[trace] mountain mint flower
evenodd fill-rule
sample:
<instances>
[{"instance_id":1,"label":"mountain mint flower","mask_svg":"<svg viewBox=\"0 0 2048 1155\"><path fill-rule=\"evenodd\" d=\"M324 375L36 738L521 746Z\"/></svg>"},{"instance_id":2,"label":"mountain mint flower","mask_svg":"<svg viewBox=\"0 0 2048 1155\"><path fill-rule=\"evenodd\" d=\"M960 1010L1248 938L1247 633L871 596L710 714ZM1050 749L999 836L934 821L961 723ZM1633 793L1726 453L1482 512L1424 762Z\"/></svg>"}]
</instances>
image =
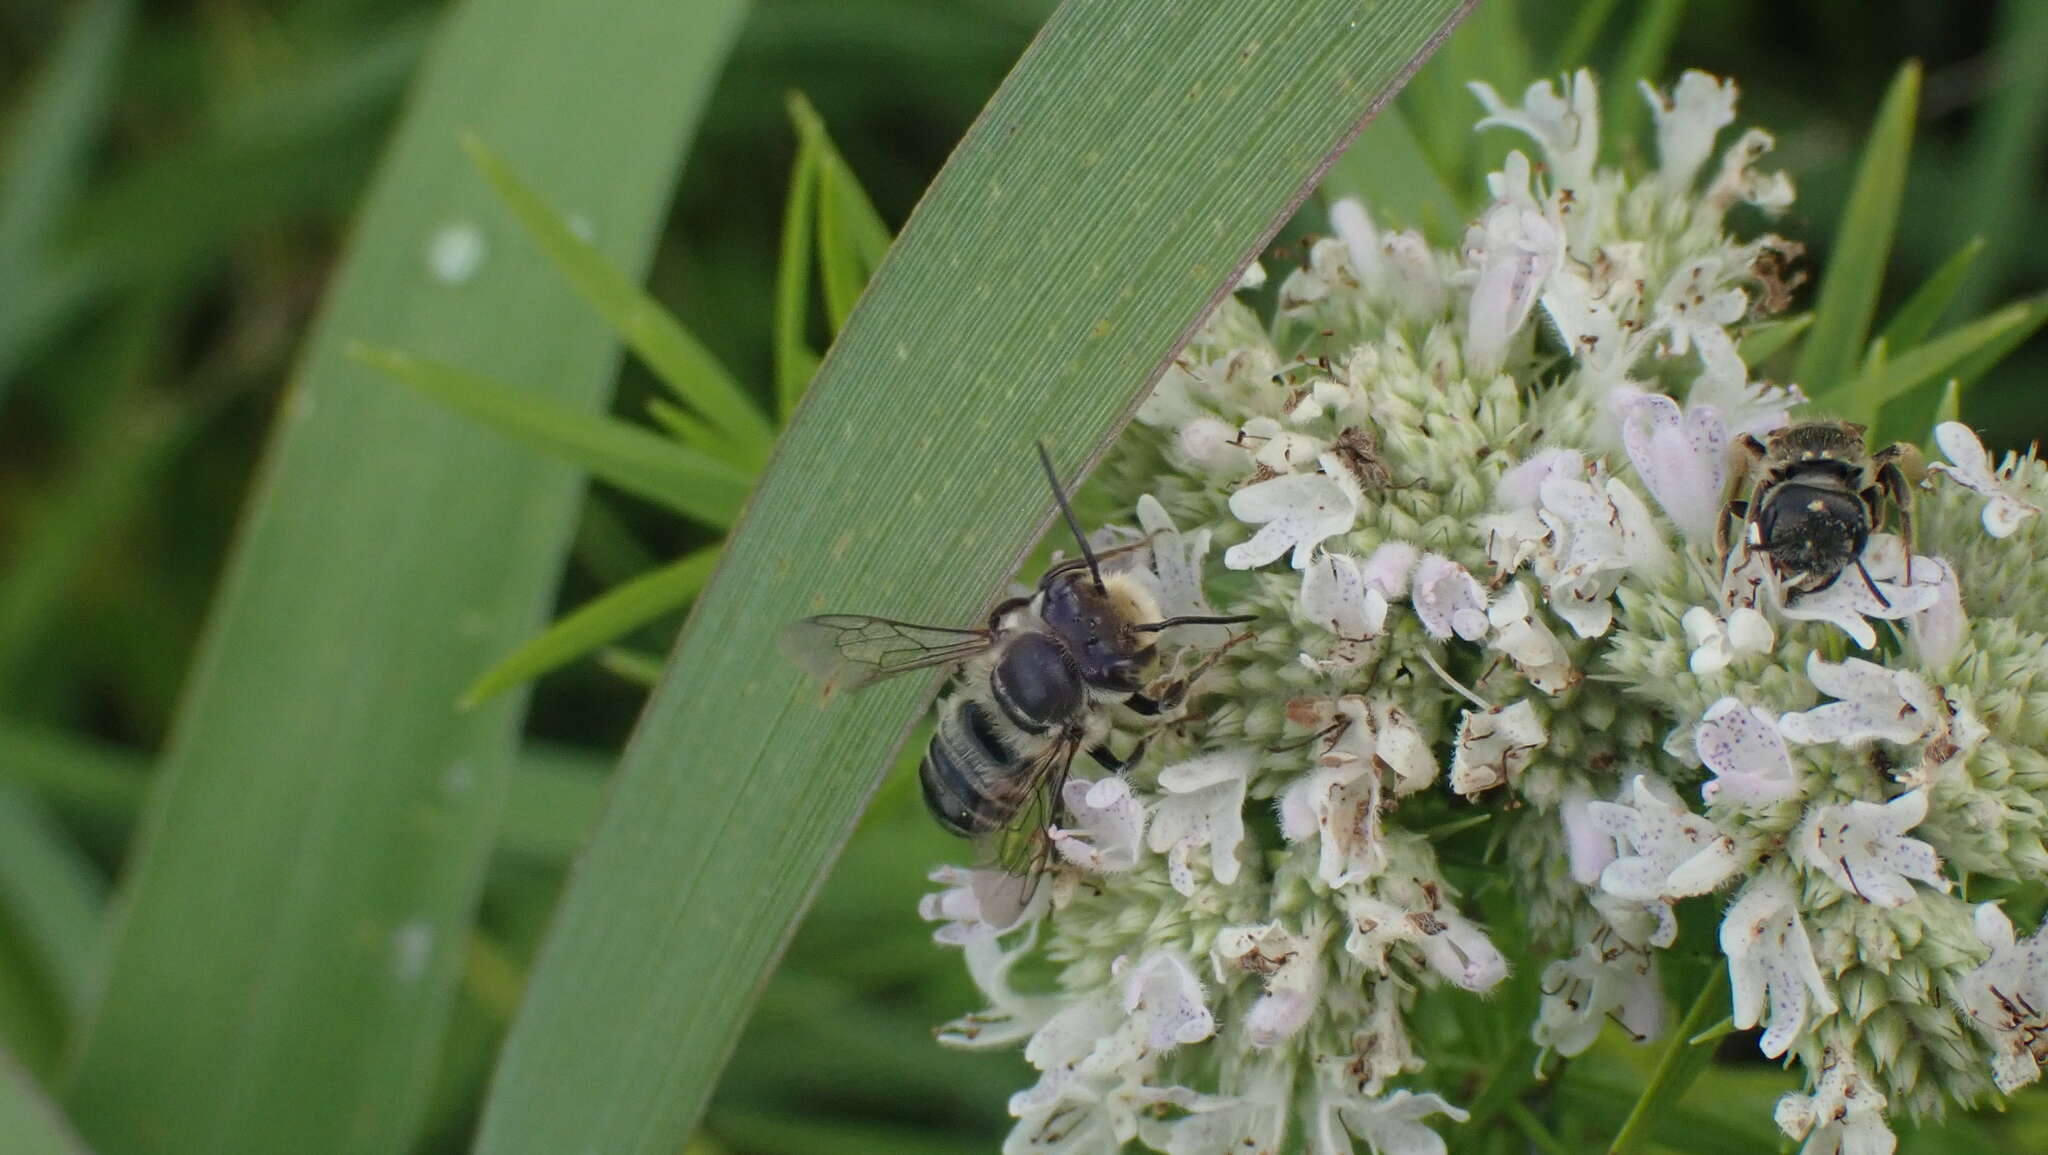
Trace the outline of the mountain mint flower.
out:
<instances>
[{"instance_id":1,"label":"mountain mint flower","mask_svg":"<svg viewBox=\"0 0 2048 1155\"><path fill-rule=\"evenodd\" d=\"M1695 733L1698 758L1716 776L1702 787L1701 794L1708 803L1721 796L1740 804L1768 804L1796 796L1800 787L1777 719L1770 714L1731 697L1717 700L1705 713Z\"/></svg>"},{"instance_id":2,"label":"mountain mint flower","mask_svg":"<svg viewBox=\"0 0 2048 1155\"><path fill-rule=\"evenodd\" d=\"M2010 491L2009 483L2017 466L2011 459L1997 470L1992 467L1990 457L1973 431L1959 422L1945 422L1936 427L1934 435L1936 441L1952 464L1935 463L1928 467L1930 471L1944 475L1987 499L1982 516L1984 529L1996 539L2014 534L2026 520L2040 515L2040 508Z\"/></svg>"},{"instance_id":3,"label":"mountain mint flower","mask_svg":"<svg viewBox=\"0 0 2048 1155\"><path fill-rule=\"evenodd\" d=\"M1929 802L1924 791L1913 790L1883 805L1861 801L1813 808L1796 839L1796 852L1800 859L1861 899L1883 907L1900 907L1915 896L1909 880L1917 880L1946 893L1951 884L1941 876L1939 860L1931 845L1903 834L1925 818Z\"/></svg>"},{"instance_id":4,"label":"mountain mint flower","mask_svg":"<svg viewBox=\"0 0 2048 1155\"><path fill-rule=\"evenodd\" d=\"M1550 1073L1609 1029L1639 1041L1668 1029L1663 953L1717 953L1729 976L1728 1017L1796 1072L1776 1120L1809 1154L1891 1151L1890 1117L1926 1115L2034 1081L2048 1052L2048 949L1960 888L2048 878L2048 571L2041 566L2048 470L2030 455L1999 463L1958 423L1927 432L1949 458L1913 489L1913 541L1880 532L1827 589L1788 595L1761 550L1715 551L1728 500L1747 497L1730 445L1806 419L1805 394L1838 382L1766 382L1742 357L1744 335L1788 306L1801 250L1759 220L1791 204L1790 180L1763 168L1771 136L1736 129L1735 84L1691 71L1666 92L1646 86L1659 165L1644 173L1601 164L1599 86L1584 72L1509 97L1475 84L1483 128L1528 138L1471 197L1472 218L1444 245L1378 224L1370 206L1341 200L1299 259L1272 263L1273 316L1226 297L1164 373L1082 503L1109 513L1122 574L1149 587L1165 615L1254 614L1250 624L1162 630L1154 713L1103 704L1121 774L1069 777L1044 838L1045 879L945 867L921 909L941 943L960 948L986 1007L941 1029L949 1045L1022 1046L1036 1080L1012 1098L1008 1152L1109 1152L1133 1143L1177 1155L1294 1151L1438 1155L1484 1072L1444 1071L1436 1024L1528 1011L1499 992L1511 972L1541 990L1529 1029Z\"/></svg>"}]
</instances>

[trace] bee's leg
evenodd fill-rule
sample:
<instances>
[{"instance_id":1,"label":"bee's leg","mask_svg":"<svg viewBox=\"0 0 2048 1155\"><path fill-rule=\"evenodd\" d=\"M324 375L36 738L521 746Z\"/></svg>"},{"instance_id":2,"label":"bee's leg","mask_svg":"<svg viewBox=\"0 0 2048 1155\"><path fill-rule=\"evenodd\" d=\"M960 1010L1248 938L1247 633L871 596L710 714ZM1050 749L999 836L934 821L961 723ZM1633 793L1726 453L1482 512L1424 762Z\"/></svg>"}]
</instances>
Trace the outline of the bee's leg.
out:
<instances>
[{"instance_id":1,"label":"bee's leg","mask_svg":"<svg viewBox=\"0 0 2048 1155\"><path fill-rule=\"evenodd\" d=\"M1145 717L1155 717L1178 708L1185 700L1193 685L1231 649L1251 637L1248 631L1232 638L1207 656L1192 670L1186 674L1169 679L1155 692L1150 688L1127 697L1124 704L1138 714Z\"/></svg>"},{"instance_id":2,"label":"bee's leg","mask_svg":"<svg viewBox=\"0 0 2048 1155\"><path fill-rule=\"evenodd\" d=\"M1746 523L1750 504L1747 500L1733 499L1725 504L1716 527L1716 549L1725 570L1731 547L1730 534L1730 525Z\"/></svg>"},{"instance_id":3,"label":"bee's leg","mask_svg":"<svg viewBox=\"0 0 2048 1155\"><path fill-rule=\"evenodd\" d=\"M1151 738L1147 735L1137 742L1128 756L1119 759L1106 743L1099 743L1088 751L1090 756L1110 774L1120 774L1138 762L1142 757Z\"/></svg>"},{"instance_id":4,"label":"bee's leg","mask_svg":"<svg viewBox=\"0 0 2048 1155\"><path fill-rule=\"evenodd\" d=\"M1904 471L1898 461L1916 449L1907 443L1897 443L1874 455L1873 459L1878 465L1877 482L1899 513L1905 552L1905 582L1912 585L1912 559L1915 548L1911 511L1912 492Z\"/></svg>"}]
</instances>

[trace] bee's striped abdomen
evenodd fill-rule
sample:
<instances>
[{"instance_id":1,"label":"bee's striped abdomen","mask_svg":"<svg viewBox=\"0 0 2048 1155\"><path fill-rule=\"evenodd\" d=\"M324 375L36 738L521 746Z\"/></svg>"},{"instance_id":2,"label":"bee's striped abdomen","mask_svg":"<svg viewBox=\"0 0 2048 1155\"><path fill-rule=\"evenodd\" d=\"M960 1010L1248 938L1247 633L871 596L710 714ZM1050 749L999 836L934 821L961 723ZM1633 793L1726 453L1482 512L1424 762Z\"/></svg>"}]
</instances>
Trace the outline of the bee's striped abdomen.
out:
<instances>
[{"instance_id":1,"label":"bee's striped abdomen","mask_svg":"<svg viewBox=\"0 0 2048 1155\"><path fill-rule=\"evenodd\" d=\"M955 834L965 836L987 833L1001 827L1016 810L1015 792L1004 781L1014 772L1012 752L992 727L980 704L964 696L942 711L939 724L920 765L920 778L927 806L942 825Z\"/></svg>"}]
</instances>

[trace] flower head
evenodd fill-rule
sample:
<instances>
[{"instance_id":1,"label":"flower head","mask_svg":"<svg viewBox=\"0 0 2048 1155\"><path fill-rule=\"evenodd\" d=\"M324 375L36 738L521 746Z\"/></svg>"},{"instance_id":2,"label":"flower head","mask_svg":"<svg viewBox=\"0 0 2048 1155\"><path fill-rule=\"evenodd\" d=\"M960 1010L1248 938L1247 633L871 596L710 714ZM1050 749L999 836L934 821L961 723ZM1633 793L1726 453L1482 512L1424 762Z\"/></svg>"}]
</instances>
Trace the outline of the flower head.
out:
<instances>
[{"instance_id":1,"label":"flower head","mask_svg":"<svg viewBox=\"0 0 2048 1155\"><path fill-rule=\"evenodd\" d=\"M1542 984L1532 1037L1559 1056L1581 1053L1610 1023L1639 1040L1669 1019L1659 973L1688 913L1719 921L1732 1021L1806 1073L1777 1116L1809 1153L1889 1151L1888 1108L1922 1114L2035 1079L2048 1052L2048 949L1946 894L1953 880L2030 881L2048 874L2048 579L2034 551L2048 470L2031 456L1998 463L1959 425L1935 433L1951 461L1912 493L1910 557L1902 518L1820 590L1801 589L1754 543L1719 556L1728 500L1745 497L1729 445L1803 419L1801 391L1767 382L1743 353L1801 276L1793 241L1726 233L1730 206L1786 207L1791 182L1759 167L1772 138L1735 128L1735 85L1695 71L1649 97L1660 167L1645 175L1600 163L1597 87L1585 72L1508 97L1476 85L1483 123L1531 138L1473 193L1459 245L1440 249L1349 199L1279 283L1271 317L1250 297L1225 297L1168 368L1083 505L1123 510L1119 577L1148 588L1165 616L1250 615L1255 624L1161 629L1138 695L1097 685L1063 753L1132 752L1120 774L1067 780L1041 836L1046 882L949 867L922 907L941 941L960 947L988 1008L944 1028L950 1044L1025 1043L1036 1081L1013 1098L1009 1151L1093 1153L1136 1142L1175 1155L1291 1150L1438 1155L1459 1109L1402 1081L1436 1061L1447 1012L1417 1016L1417 1000L1483 997L1517 968ZM1492 926L1450 880L1481 860ZM1036 746L999 725L988 743Z\"/></svg>"}]
</instances>

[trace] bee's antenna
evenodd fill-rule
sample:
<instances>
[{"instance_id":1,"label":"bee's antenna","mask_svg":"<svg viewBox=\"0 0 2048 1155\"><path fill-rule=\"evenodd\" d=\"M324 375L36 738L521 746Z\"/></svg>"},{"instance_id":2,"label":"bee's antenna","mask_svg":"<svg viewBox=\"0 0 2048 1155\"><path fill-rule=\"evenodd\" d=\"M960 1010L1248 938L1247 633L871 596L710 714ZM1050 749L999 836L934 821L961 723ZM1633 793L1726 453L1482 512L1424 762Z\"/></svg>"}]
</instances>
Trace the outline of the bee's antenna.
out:
<instances>
[{"instance_id":1,"label":"bee's antenna","mask_svg":"<svg viewBox=\"0 0 2048 1155\"><path fill-rule=\"evenodd\" d=\"M1081 553L1086 562L1098 594L1106 591L1098 563L1087 541L1084 533L1061 485L1047 450L1042 440L1037 443L1038 454L1059 508L1074 535Z\"/></svg>"},{"instance_id":2,"label":"bee's antenna","mask_svg":"<svg viewBox=\"0 0 2048 1155\"><path fill-rule=\"evenodd\" d=\"M1178 616L1155 622L1139 624L1131 627L1134 631L1145 632L1154 632L1185 625L1224 625L1244 623L1256 620L1256 615L1236 615L1234 616Z\"/></svg>"}]
</instances>

